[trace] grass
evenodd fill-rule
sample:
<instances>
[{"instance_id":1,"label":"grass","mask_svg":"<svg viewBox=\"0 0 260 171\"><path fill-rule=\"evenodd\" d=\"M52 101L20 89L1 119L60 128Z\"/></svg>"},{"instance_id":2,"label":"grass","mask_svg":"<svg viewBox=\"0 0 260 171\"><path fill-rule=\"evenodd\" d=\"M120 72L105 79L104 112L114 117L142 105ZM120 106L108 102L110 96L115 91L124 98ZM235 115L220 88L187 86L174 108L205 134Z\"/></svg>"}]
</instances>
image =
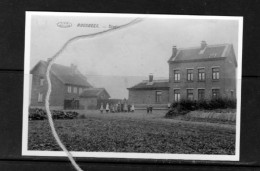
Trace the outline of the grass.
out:
<instances>
[{"instance_id":1,"label":"grass","mask_svg":"<svg viewBox=\"0 0 260 171\"><path fill-rule=\"evenodd\" d=\"M213 110L199 110L191 111L184 115L180 115L172 117L169 119L182 120L196 122L217 123L222 124L235 125L236 123L236 109L217 109Z\"/></svg>"},{"instance_id":2,"label":"grass","mask_svg":"<svg viewBox=\"0 0 260 171\"><path fill-rule=\"evenodd\" d=\"M187 154L234 154L235 148L235 132L234 125L228 125L224 126L220 124L204 124L203 122L197 123L186 121L177 121L173 119L164 119L165 111L162 111L147 115L145 112L100 114L97 111L80 114L85 116L72 120L55 120L55 123L57 131L68 150L73 151L109 152L129 152L152 153L164 153ZM29 139L28 137L29 150L52 150L56 151L60 149L51 134L47 119L42 121L29 121Z\"/></svg>"}]
</instances>

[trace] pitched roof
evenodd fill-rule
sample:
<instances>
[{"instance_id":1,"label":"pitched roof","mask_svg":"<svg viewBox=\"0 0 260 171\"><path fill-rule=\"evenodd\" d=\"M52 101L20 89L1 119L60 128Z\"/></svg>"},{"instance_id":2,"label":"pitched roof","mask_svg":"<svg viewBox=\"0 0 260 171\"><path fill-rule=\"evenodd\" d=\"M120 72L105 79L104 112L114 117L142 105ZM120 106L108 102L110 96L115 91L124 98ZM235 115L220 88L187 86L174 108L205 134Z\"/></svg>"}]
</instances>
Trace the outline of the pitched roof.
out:
<instances>
[{"instance_id":1,"label":"pitched roof","mask_svg":"<svg viewBox=\"0 0 260 171\"><path fill-rule=\"evenodd\" d=\"M147 81L149 80L145 80L132 87L128 88L130 90L145 89L169 89L169 80L154 80L151 82Z\"/></svg>"},{"instance_id":2,"label":"pitched roof","mask_svg":"<svg viewBox=\"0 0 260 171\"><path fill-rule=\"evenodd\" d=\"M89 88L85 90L80 94L80 97L97 97L103 92L105 92L110 98L110 96L107 91L103 88Z\"/></svg>"},{"instance_id":3,"label":"pitched roof","mask_svg":"<svg viewBox=\"0 0 260 171\"><path fill-rule=\"evenodd\" d=\"M88 87L93 87L87 82L87 78L76 69L75 73L70 66L66 66L54 63L51 68L51 72L59 79L65 84L68 84L81 86ZM32 72L37 65L43 65L46 69L47 67L47 62L45 61L39 61L39 63L33 68L31 72Z\"/></svg>"},{"instance_id":4,"label":"pitched roof","mask_svg":"<svg viewBox=\"0 0 260 171\"><path fill-rule=\"evenodd\" d=\"M168 62L172 62L185 61L203 59L209 59L223 57L228 57L230 53L231 50L233 50L233 45L231 44L219 44L217 45L207 45L207 47L205 49L201 50L201 47L186 48L182 48L178 49L176 55L174 56L172 55L169 60ZM236 64L236 61L235 62Z\"/></svg>"}]
</instances>

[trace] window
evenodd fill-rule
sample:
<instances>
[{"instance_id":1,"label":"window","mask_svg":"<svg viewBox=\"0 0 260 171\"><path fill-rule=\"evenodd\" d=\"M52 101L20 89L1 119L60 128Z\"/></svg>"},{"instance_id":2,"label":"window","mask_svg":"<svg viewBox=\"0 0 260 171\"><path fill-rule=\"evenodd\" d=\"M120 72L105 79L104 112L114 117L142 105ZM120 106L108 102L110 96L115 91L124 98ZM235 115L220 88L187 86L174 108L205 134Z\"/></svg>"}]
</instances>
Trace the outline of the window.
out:
<instances>
[{"instance_id":1,"label":"window","mask_svg":"<svg viewBox=\"0 0 260 171\"><path fill-rule=\"evenodd\" d=\"M181 90L178 89L174 90L174 100L175 102L179 102L180 100L180 91Z\"/></svg>"},{"instance_id":2,"label":"window","mask_svg":"<svg viewBox=\"0 0 260 171\"><path fill-rule=\"evenodd\" d=\"M74 93L77 93L77 87L74 87L73 90Z\"/></svg>"},{"instance_id":3,"label":"window","mask_svg":"<svg viewBox=\"0 0 260 171\"><path fill-rule=\"evenodd\" d=\"M204 100L205 98L205 89L198 89L198 100Z\"/></svg>"},{"instance_id":4,"label":"window","mask_svg":"<svg viewBox=\"0 0 260 171\"><path fill-rule=\"evenodd\" d=\"M174 82L179 82L180 80L180 71L178 70L174 70Z\"/></svg>"},{"instance_id":5,"label":"window","mask_svg":"<svg viewBox=\"0 0 260 171\"><path fill-rule=\"evenodd\" d=\"M205 81L205 68L202 68L198 69L198 80L201 81Z\"/></svg>"},{"instance_id":6,"label":"window","mask_svg":"<svg viewBox=\"0 0 260 171\"><path fill-rule=\"evenodd\" d=\"M68 88L68 93L71 93L71 86L66 87Z\"/></svg>"},{"instance_id":7,"label":"window","mask_svg":"<svg viewBox=\"0 0 260 171\"><path fill-rule=\"evenodd\" d=\"M44 94L40 93L38 95L38 102L43 102L43 95Z\"/></svg>"},{"instance_id":8,"label":"window","mask_svg":"<svg viewBox=\"0 0 260 171\"><path fill-rule=\"evenodd\" d=\"M187 99L189 100L193 100L194 98L193 93L193 89L187 89Z\"/></svg>"},{"instance_id":9,"label":"window","mask_svg":"<svg viewBox=\"0 0 260 171\"><path fill-rule=\"evenodd\" d=\"M40 78L40 86L43 86L44 82L44 79L42 78Z\"/></svg>"},{"instance_id":10,"label":"window","mask_svg":"<svg viewBox=\"0 0 260 171\"><path fill-rule=\"evenodd\" d=\"M161 102L162 91L156 91L156 101L157 103Z\"/></svg>"},{"instance_id":11,"label":"window","mask_svg":"<svg viewBox=\"0 0 260 171\"><path fill-rule=\"evenodd\" d=\"M220 96L220 90L218 89L212 89L212 98L215 99L219 98Z\"/></svg>"},{"instance_id":12,"label":"window","mask_svg":"<svg viewBox=\"0 0 260 171\"><path fill-rule=\"evenodd\" d=\"M219 67L214 67L216 68L212 68L212 79L215 80L219 80Z\"/></svg>"},{"instance_id":13,"label":"window","mask_svg":"<svg viewBox=\"0 0 260 171\"><path fill-rule=\"evenodd\" d=\"M193 81L193 69L187 69L187 80L189 81Z\"/></svg>"},{"instance_id":14,"label":"window","mask_svg":"<svg viewBox=\"0 0 260 171\"><path fill-rule=\"evenodd\" d=\"M83 90L82 88L79 88L79 94L81 94Z\"/></svg>"}]
</instances>

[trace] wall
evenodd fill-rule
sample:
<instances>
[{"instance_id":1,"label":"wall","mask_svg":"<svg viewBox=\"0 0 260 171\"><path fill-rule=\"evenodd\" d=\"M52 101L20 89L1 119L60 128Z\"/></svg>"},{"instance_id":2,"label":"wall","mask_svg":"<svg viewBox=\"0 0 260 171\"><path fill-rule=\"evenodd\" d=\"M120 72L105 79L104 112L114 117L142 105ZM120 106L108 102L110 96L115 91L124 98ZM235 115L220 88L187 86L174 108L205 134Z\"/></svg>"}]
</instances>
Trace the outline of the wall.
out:
<instances>
[{"instance_id":1,"label":"wall","mask_svg":"<svg viewBox=\"0 0 260 171\"><path fill-rule=\"evenodd\" d=\"M81 98L80 101L80 106L84 106L84 109L97 109L97 98L96 97L92 97L90 98Z\"/></svg>"},{"instance_id":2,"label":"wall","mask_svg":"<svg viewBox=\"0 0 260 171\"><path fill-rule=\"evenodd\" d=\"M80 106L83 106L85 110L86 109L98 109L98 100L105 100L109 99L109 95L106 93L104 92L106 91L102 91L99 95L99 97L91 97L85 98L81 97L80 100Z\"/></svg>"},{"instance_id":3,"label":"wall","mask_svg":"<svg viewBox=\"0 0 260 171\"><path fill-rule=\"evenodd\" d=\"M129 90L129 104L156 104L156 91L162 91L162 95L161 98L163 100L159 103L157 104L167 104L169 101L169 90Z\"/></svg>"},{"instance_id":4,"label":"wall","mask_svg":"<svg viewBox=\"0 0 260 171\"><path fill-rule=\"evenodd\" d=\"M170 63L169 66L169 71L170 89L169 94L170 92L170 102L174 102L174 89L176 89L180 88L181 99L186 99L187 97L187 88L193 88L194 97L194 101L198 99L198 89L201 88L205 88L205 98L207 99L211 99L212 93L212 88L220 88L220 94L224 96L225 82L226 81L225 74L225 58L221 59L208 61L202 61L178 63ZM220 79L217 81L212 80L212 67L215 66L219 66L220 68ZM201 67L205 67L205 81L203 82L199 82L198 79L198 68ZM181 75L180 82L176 83L175 83L173 79L174 69L180 69L181 73ZM194 78L192 82L188 82L187 79L187 68L193 68L194 70Z\"/></svg>"},{"instance_id":5,"label":"wall","mask_svg":"<svg viewBox=\"0 0 260 171\"><path fill-rule=\"evenodd\" d=\"M63 109L64 103L64 92L63 94L65 86L64 85L55 75L51 74L52 91L50 97L50 106L61 106ZM47 87L47 80L45 82Z\"/></svg>"},{"instance_id":6,"label":"wall","mask_svg":"<svg viewBox=\"0 0 260 171\"><path fill-rule=\"evenodd\" d=\"M45 76L46 68L41 65L38 65L33 72L32 80L31 97L31 106L36 107L44 107L45 103L45 99L47 90L47 81ZM64 97L63 90L64 92L64 86L63 84L56 76L51 73L50 72L50 76L52 85L52 91L50 97L50 106L53 108L59 109L63 109ZM43 102L38 102L38 93L42 93L43 95ZM42 86L40 84L40 79L43 78L44 80L44 82Z\"/></svg>"},{"instance_id":7,"label":"wall","mask_svg":"<svg viewBox=\"0 0 260 171\"><path fill-rule=\"evenodd\" d=\"M235 58L235 53L234 55L233 51L230 51L229 55L230 57L225 59L225 97L230 98L232 98L231 95L231 90L233 90L234 94L233 98L237 98L236 97L236 91L237 75L236 68L237 68L235 64L233 59Z\"/></svg>"},{"instance_id":8,"label":"wall","mask_svg":"<svg viewBox=\"0 0 260 171\"><path fill-rule=\"evenodd\" d=\"M75 99L79 100L79 94L80 96L79 91L80 86L72 85L70 85L66 84L64 88L64 93L63 91L64 95L64 98L70 100ZM69 94L68 90L68 86L71 86L71 91ZM77 93L74 93L74 87L77 87ZM80 87L83 88L83 92L85 88L85 87Z\"/></svg>"}]
</instances>

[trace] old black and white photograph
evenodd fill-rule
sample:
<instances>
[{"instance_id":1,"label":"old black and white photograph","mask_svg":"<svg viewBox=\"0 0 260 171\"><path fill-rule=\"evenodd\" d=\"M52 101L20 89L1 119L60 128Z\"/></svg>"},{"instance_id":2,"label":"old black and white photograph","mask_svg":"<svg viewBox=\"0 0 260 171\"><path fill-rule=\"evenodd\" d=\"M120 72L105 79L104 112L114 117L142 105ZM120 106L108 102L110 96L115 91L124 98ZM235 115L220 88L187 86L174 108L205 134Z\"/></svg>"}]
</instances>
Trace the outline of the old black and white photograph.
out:
<instances>
[{"instance_id":1,"label":"old black and white photograph","mask_svg":"<svg viewBox=\"0 0 260 171\"><path fill-rule=\"evenodd\" d=\"M22 155L33 156L67 156L55 139L53 130L48 115L52 119L55 130L60 140L71 154L76 157L117 158L162 159L239 161L241 90L242 55L242 35L243 17L175 15L79 13L39 12L27 12L26 17L23 116L23 132Z\"/></svg>"}]
</instances>

